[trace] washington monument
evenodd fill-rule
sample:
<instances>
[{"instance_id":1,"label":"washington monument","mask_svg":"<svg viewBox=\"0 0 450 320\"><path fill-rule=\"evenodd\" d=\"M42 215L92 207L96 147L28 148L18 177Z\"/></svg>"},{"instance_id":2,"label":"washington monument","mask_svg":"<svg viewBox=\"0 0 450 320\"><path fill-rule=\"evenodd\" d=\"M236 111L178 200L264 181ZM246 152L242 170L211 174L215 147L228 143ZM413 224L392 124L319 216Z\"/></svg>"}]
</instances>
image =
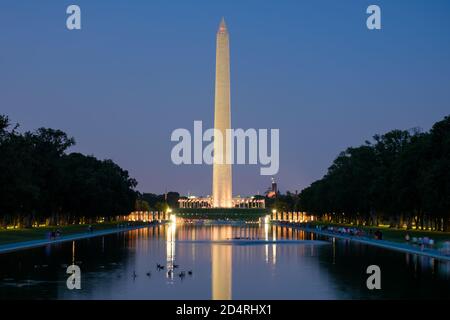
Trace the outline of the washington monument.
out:
<instances>
[{"instance_id":1,"label":"washington monument","mask_svg":"<svg viewBox=\"0 0 450 320\"><path fill-rule=\"evenodd\" d=\"M212 199L214 208L232 208L232 168L230 162L226 163L231 153L229 149L229 144L226 137L226 130L231 128L230 97L230 64L229 41L229 35L223 17L217 33L216 48L216 68L215 91L215 101L214 128L220 132L224 142L214 139L213 185Z\"/></svg>"}]
</instances>

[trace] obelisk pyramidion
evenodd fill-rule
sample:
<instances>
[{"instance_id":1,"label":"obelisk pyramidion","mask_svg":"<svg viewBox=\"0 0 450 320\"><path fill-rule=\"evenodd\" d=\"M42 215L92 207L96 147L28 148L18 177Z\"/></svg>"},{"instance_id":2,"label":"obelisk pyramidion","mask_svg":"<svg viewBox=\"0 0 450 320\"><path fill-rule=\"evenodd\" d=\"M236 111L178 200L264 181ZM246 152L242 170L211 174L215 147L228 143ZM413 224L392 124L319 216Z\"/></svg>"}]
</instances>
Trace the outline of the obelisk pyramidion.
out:
<instances>
[{"instance_id":1,"label":"obelisk pyramidion","mask_svg":"<svg viewBox=\"0 0 450 320\"><path fill-rule=\"evenodd\" d=\"M218 208L232 208L232 170L231 163L227 159L231 153L227 143L226 130L231 128L230 99L230 64L229 41L229 37L226 25L223 17L217 33L216 52L216 71L215 94L215 103L214 128L221 133L223 139L214 139L213 185L213 192L212 197L213 203L213 207Z\"/></svg>"}]
</instances>

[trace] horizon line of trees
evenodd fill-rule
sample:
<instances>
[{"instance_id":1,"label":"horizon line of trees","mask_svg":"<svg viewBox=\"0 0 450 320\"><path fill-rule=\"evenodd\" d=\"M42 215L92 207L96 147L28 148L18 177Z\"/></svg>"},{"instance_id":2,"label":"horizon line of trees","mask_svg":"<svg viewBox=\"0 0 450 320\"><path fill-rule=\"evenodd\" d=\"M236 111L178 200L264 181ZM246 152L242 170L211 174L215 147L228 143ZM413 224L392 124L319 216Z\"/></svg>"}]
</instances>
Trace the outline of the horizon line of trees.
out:
<instances>
[{"instance_id":1,"label":"horizon line of trees","mask_svg":"<svg viewBox=\"0 0 450 320\"><path fill-rule=\"evenodd\" d=\"M340 153L329 168L325 176L300 192L300 210L319 216L320 219L337 223L348 223L373 225L388 224L392 227L404 227L410 228L414 225L419 229L430 229L440 231L449 231L450 221L450 116L446 116L443 120L435 123L429 132L422 132L417 129L407 131L401 130L394 130L382 135L375 135L372 140L358 147L351 147Z\"/></svg>"},{"instance_id":2,"label":"horizon line of trees","mask_svg":"<svg viewBox=\"0 0 450 320\"><path fill-rule=\"evenodd\" d=\"M43 224L50 225L78 223L82 222L91 223L103 218L109 221L130 213L134 208L138 193L135 189L137 181L129 176L128 172L120 167L111 160L102 160L79 153L67 153L68 148L75 144L75 140L62 131L48 128L40 128L34 131L18 132L19 125L12 126L8 117L0 114L0 227L5 227L11 225L22 227L30 227Z\"/></svg>"},{"instance_id":3,"label":"horizon line of trees","mask_svg":"<svg viewBox=\"0 0 450 320\"><path fill-rule=\"evenodd\" d=\"M156 211L163 212L170 208L179 208L178 199L186 199L189 197L180 195L178 192L170 191L163 194L145 193L139 194L137 201L136 199L135 211ZM254 199L261 199L265 200L266 209L276 209L283 212L298 211L300 210L299 194L286 191L286 195L279 192L275 197L270 197L266 195L254 195Z\"/></svg>"},{"instance_id":4,"label":"horizon line of trees","mask_svg":"<svg viewBox=\"0 0 450 320\"><path fill-rule=\"evenodd\" d=\"M136 201L135 210L138 211L153 211L164 212L168 210L166 209L173 208L179 208L178 200L185 197L180 196L179 192L170 191L163 194L145 193L140 194Z\"/></svg>"}]
</instances>

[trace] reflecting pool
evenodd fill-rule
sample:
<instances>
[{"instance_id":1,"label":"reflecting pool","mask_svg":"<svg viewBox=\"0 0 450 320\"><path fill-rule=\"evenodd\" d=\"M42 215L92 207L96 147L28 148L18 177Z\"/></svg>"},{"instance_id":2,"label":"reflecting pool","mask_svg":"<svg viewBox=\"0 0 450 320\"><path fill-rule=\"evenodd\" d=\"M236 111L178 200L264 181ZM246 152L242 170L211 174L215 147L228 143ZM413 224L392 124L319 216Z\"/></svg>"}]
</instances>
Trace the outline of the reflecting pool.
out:
<instances>
[{"instance_id":1,"label":"reflecting pool","mask_svg":"<svg viewBox=\"0 0 450 320\"><path fill-rule=\"evenodd\" d=\"M322 237L299 230L267 224L207 224L172 223L132 231L14 252L0 255L0 299L227 299L371 299L412 298L450 298L450 264L430 258L396 252L338 239ZM380 266L382 290L367 290L367 266L374 264ZM77 264L81 270L81 290L69 290L65 282L69 276L66 272L67 265ZM266 244L234 241L229 243L216 242L239 237L247 239L290 240L323 240L327 243L319 242ZM165 269L157 268L157 264Z\"/></svg>"}]
</instances>

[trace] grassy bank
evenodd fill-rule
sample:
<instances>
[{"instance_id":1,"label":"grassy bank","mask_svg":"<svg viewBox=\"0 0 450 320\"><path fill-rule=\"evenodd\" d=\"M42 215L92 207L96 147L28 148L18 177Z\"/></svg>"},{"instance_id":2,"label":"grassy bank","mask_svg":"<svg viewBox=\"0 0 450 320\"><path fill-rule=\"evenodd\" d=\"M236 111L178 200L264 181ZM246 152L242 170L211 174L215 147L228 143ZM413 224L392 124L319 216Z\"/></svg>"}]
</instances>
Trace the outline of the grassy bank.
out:
<instances>
[{"instance_id":1,"label":"grassy bank","mask_svg":"<svg viewBox=\"0 0 450 320\"><path fill-rule=\"evenodd\" d=\"M74 225L45 227L39 227L19 229L0 229L0 245L26 241L47 239L48 233L57 229L61 231L62 236L77 234L87 232L89 224L82 224L78 225ZM115 229L120 222L114 222L112 223L102 223L92 224L94 230L100 230ZM131 225L134 226L142 225L144 223L136 222L130 222Z\"/></svg>"},{"instance_id":2,"label":"grassy bank","mask_svg":"<svg viewBox=\"0 0 450 320\"><path fill-rule=\"evenodd\" d=\"M324 225L328 226L349 227L355 227L364 231L368 234L371 230L373 232L377 230L381 231L383 235L383 239L385 240L405 243L405 235L408 233L411 237L415 237L417 238L422 237L426 237L434 239L437 245L445 241L450 241L450 232L429 231L415 230L409 230L403 229L391 228L387 226L378 226L380 227L372 226L358 226L347 224L326 223L322 222L315 222L311 225Z\"/></svg>"}]
</instances>

